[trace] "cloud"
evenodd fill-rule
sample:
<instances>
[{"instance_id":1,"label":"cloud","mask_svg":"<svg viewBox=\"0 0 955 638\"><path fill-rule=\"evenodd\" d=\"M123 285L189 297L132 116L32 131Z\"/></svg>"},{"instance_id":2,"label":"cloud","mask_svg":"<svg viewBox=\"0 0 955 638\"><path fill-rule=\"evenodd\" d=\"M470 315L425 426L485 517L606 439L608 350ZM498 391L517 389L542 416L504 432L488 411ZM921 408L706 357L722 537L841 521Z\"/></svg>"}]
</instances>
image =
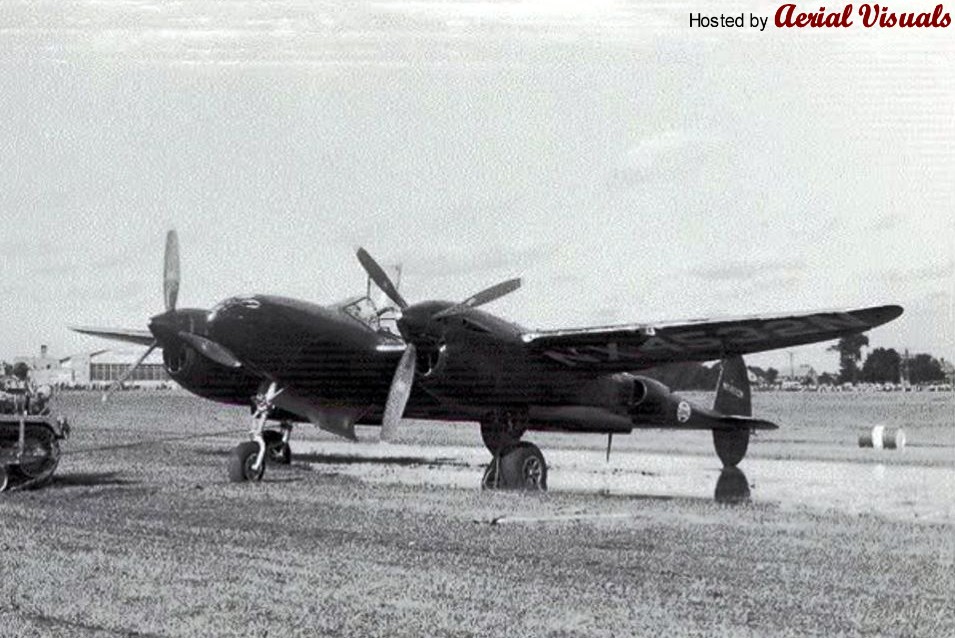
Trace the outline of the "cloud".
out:
<instances>
[{"instance_id":1,"label":"cloud","mask_svg":"<svg viewBox=\"0 0 955 638\"><path fill-rule=\"evenodd\" d=\"M914 283L935 281L941 279L947 279L951 280L955 275L955 260L950 260L943 264L928 264L913 268L903 268L891 270L884 273L884 277L889 281L893 283Z\"/></svg>"},{"instance_id":2,"label":"cloud","mask_svg":"<svg viewBox=\"0 0 955 638\"><path fill-rule=\"evenodd\" d=\"M896 213L889 213L891 214L882 215L868 226L866 230L874 232L896 229L902 221L902 217Z\"/></svg>"},{"instance_id":3,"label":"cloud","mask_svg":"<svg viewBox=\"0 0 955 638\"><path fill-rule=\"evenodd\" d=\"M403 260L402 265L404 273L413 273L415 277L436 278L493 271L509 270L517 274L526 270L536 263L546 259L549 252L546 245L542 244L514 247L483 247L477 251L470 245L466 249L440 248L428 254L422 254Z\"/></svg>"},{"instance_id":4,"label":"cloud","mask_svg":"<svg viewBox=\"0 0 955 638\"><path fill-rule=\"evenodd\" d=\"M770 259L762 261L755 260L730 262L713 266L706 266L687 269L685 272L704 281L718 282L743 281L771 276L777 280L789 279L794 274L803 271L805 263Z\"/></svg>"},{"instance_id":5,"label":"cloud","mask_svg":"<svg viewBox=\"0 0 955 638\"><path fill-rule=\"evenodd\" d=\"M688 168L698 168L706 158L721 147L723 143L720 138L689 130L670 130L645 139L628 149L618 158L615 169L610 179L611 186L625 186L646 181L662 175L671 175L677 172L684 175Z\"/></svg>"},{"instance_id":6,"label":"cloud","mask_svg":"<svg viewBox=\"0 0 955 638\"><path fill-rule=\"evenodd\" d=\"M84 276L102 271L114 269L132 262L130 258L119 255L98 257L87 263L83 263L75 257L48 261L29 270L29 274L43 277L51 275L56 276L75 274L79 276Z\"/></svg>"}]
</instances>

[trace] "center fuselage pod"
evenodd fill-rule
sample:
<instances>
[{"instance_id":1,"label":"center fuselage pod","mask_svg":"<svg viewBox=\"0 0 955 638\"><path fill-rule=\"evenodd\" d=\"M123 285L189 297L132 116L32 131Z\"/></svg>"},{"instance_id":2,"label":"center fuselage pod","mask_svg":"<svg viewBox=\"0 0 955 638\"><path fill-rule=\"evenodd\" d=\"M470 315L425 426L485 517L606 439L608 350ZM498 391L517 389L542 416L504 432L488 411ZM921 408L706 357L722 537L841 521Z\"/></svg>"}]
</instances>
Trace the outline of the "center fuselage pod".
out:
<instances>
[{"instance_id":1,"label":"center fuselage pod","mask_svg":"<svg viewBox=\"0 0 955 638\"><path fill-rule=\"evenodd\" d=\"M365 406L384 403L391 378L403 350L402 344L390 334L376 331L337 310L289 298L261 295L227 300L214 309L209 316L209 337L225 346L241 360L250 373L288 387L325 405Z\"/></svg>"}]
</instances>

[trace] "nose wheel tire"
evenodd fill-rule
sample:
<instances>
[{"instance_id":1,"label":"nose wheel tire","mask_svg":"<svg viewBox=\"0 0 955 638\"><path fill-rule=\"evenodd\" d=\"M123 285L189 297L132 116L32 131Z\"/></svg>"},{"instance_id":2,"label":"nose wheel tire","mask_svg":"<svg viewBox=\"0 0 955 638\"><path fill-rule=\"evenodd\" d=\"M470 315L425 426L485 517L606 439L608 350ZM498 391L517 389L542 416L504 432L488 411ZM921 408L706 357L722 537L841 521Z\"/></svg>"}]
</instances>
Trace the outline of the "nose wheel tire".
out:
<instances>
[{"instance_id":1,"label":"nose wheel tire","mask_svg":"<svg viewBox=\"0 0 955 638\"><path fill-rule=\"evenodd\" d=\"M547 491L547 466L543 455L537 446L528 442L522 442L504 451L491 462L485 470L482 482L482 489L499 489L521 491Z\"/></svg>"},{"instance_id":2,"label":"nose wheel tire","mask_svg":"<svg viewBox=\"0 0 955 638\"><path fill-rule=\"evenodd\" d=\"M259 451L259 445L253 441L247 441L236 446L230 456L228 467L229 479L233 482L260 481L264 475L265 463L265 458L257 471L254 467Z\"/></svg>"},{"instance_id":3,"label":"nose wheel tire","mask_svg":"<svg viewBox=\"0 0 955 638\"><path fill-rule=\"evenodd\" d=\"M269 462L282 465L287 465L291 464L292 456L289 444L284 440L282 432L274 430L267 430L262 433L266 444L266 456Z\"/></svg>"}]
</instances>

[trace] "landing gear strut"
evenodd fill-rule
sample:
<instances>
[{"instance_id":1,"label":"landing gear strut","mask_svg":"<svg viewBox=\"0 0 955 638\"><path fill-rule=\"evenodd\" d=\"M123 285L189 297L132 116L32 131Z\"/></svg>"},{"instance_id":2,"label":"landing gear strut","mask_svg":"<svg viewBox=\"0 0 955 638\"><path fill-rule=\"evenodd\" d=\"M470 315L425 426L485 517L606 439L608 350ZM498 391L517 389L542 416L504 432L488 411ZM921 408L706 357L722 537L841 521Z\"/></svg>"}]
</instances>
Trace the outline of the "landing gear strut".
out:
<instances>
[{"instance_id":1,"label":"landing gear strut","mask_svg":"<svg viewBox=\"0 0 955 638\"><path fill-rule=\"evenodd\" d=\"M481 434L484 444L491 453L496 455L499 451L517 444L526 430L527 415L520 412L502 411L489 415L481 421Z\"/></svg>"},{"instance_id":2,"label":"landing gear strut","mask_svg":"<svg viewBox=\"0 0 955 638\"><path fill-rule=\"evenodd\" d=\"M526 430L526 414L506 412L490 416L481 422L482 440L494 457L486 468L482 480L482 489L499 489L525 491L547 491L547 466L543 455L539 448L532 443L519 440Z\"/></svg>"},{"instance_id":3,"label":"landing gear strut","mask_svg":"<svg viewBox=\"0 0 955 638\"><path fill-rule=\"evenodd\" d=\"M283 391L272 381L264 391L253 398L255 408L252 419L252 427L250 433L252 440L240 444L234 448L228 464L229 479L233 482L260 481L264 474L266 458L275 462L287 464L291 462L291 452L287 442L292 428L288 423L283 422L279 430L265 430L266 423L274 408L273 400Z\"/></svg>"}]
</instances>

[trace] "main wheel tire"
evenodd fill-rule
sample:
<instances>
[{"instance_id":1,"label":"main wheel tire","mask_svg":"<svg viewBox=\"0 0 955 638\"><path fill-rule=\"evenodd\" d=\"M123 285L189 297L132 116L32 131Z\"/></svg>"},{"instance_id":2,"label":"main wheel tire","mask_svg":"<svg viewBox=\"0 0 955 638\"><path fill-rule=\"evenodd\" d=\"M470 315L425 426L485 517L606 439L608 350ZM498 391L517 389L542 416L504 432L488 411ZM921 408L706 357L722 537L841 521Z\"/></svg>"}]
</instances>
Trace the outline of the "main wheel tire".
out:
<instances>
[{"instance_id":1,"label":"main wheel tire","mask_svg":"<svg viewBox=\"0 0 955 638\"><path fill-rule=\"evenodd\" d=\"M290 447L283 439L282 432L274 430L266 430L262 433L266 444L266 452L269 462L284 465L290 465L292 457Z\"/></svg>"},{"instance_id":2,"label":"main wheel tire","mask_svg":"<svg viewBox=\"0 0 955 638\"><path fill-rule=\"evenodd\" d=\"M257 471L253 469L259 450L259 445L254 441L249 441L237 445L230 456L228 468L229 478L231 482L260 481L264 473L265 463L263 462L261 467Z\"/></svg>"},{"instance_id":3,"label":"main wheel tire","mask_svg":"<svg viewBox=\"0 0 955 638\"><path fill-rule=\"evenodd\" d=\"M499 485L505 489L524 491L547 491L547 467L543 455L537 446L528 442L521 442L502 454L500 458L500 476L498 481Z\"/></svg>"},{"instance_id":4,"label":"main wheel tire","mask_svg":"<svg viewBox=\"0 0 955 638\"><path fill-rule=\"evenodd\" d=\"M719 430L713 429L714 446L718 456L723 463L725 467L735 467L744 458L748 448L748 444L750 437L750 429L728 430Z\"/></svg>"}]
</instances>

